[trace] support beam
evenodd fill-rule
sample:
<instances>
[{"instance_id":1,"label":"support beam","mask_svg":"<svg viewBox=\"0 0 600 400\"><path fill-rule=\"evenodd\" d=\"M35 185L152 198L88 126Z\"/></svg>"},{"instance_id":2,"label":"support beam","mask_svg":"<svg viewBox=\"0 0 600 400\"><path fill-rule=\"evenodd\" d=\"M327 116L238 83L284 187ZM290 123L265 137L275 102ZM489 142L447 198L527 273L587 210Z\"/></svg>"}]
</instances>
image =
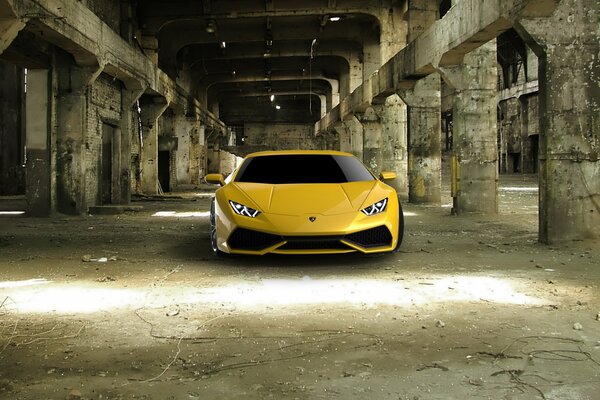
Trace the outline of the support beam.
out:
<instances>
[{"instance_id":1,"label":"support beam","mask_svg":"<svg viewBox=\"0 0 600 400\"><path fill-rule=\"evenodd\" d=\"M533 49L539 58L540 150L540 176L539 241L549 244L573 240L600 239L600 118L600 69L598 33L598 2L594 0L563 0L554 14L549 18L523 20L516 28L519 33Z\"/></svg>"},{"instance_id":2,"label":"support beam","mask_svg":"<svg viewBox=\"0 0 600 400\"><path fill-rule=\"evenodd\" d=\"M497 60L496 44L494 40L467 54L460 66L440 69L444 79L455 91L453 110L453 149L457 162L457 191L454 195L453 212L459 214L465 212L492 214L498 213L498 163L497 140Z\"/></svg>"}]
</instances>

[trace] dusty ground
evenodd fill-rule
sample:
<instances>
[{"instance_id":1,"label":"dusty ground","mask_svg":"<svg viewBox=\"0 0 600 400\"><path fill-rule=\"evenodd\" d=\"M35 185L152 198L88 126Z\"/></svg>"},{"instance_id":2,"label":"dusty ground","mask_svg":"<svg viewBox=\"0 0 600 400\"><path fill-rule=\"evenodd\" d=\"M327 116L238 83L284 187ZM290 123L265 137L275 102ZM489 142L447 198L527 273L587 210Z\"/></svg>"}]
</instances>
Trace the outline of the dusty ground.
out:
<instances>
[{"instance_id":1,"label":"dusty ground","mask_svg":"<svg viewBox=\"0 0 600 400\"><path fill-rule=\"evenodd\" d=\"M600 399L600 390L600 268L600 244L577 242L554 248L537 244L537 194L533 177L502 178L500 217L450 216L450 208L405 205L407 228L401 253L383 256L273 257L218 259L211 255L208 235L209 194L186 194L180 198L140 202L146 210L125 215L43 219L0 217L0 398L13 399L397 399Z\"/></svg>"}]
</instances>

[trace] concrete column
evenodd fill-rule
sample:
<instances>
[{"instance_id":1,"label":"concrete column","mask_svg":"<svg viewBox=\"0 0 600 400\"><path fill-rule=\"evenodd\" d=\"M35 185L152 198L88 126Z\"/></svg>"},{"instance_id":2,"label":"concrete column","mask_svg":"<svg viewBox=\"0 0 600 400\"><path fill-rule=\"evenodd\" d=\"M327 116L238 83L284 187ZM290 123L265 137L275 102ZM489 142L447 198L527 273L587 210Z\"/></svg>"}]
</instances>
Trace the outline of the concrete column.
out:
<instances>
[{"instance_id":1,"label":"concrete column","mask_svg":"<svg viewBox=\"0 0 600 400\"><path fill-rule=\"evenodd\" d=\"M190 140L191 144L190 153L191 164L190 166L191 184L197 185L201 183L204 176L207 172L207 147L205 141L205 127L197 120L194 128L190 134Z\"/></svg>"},{"instance_id":2,"label":"concrete column","mask_svg":"<svg viewBox=\"0 0 600 400\"><path fill-rule=\"evenodd\" d=\"M363 137L364 135L363 126L356 116L350 115L343 120L343 124L348 133L350 143L349 146L349 152L355 155L359 160L363 161Z\"/></svg>"},{"instance_id":3,"label":"concrete column","mask_svg":"<svg viewBox=\"0 0 600 400\"><path fill-rule=\"evenodd\" d=\"M58 57L56 61L57 89L56 99L57 119L57 208L59 212L67 214L79 214L87 212L88 204L85 190L86 186L84 168L85 146L85 137L88 127L87 105L89 92L89 88L102 71L102 67L79 67L72 64L69 59Z\"/></svg>"},{"instance_id":4,"label":"concrete column","mask_svg":"<svg viewBox=\"0 0 600 400\"><path fill-rule=\"evenodd\" d=\"M120 196L114 201L119 204L129 204L131 200L131 193L132 189L131 180L131 165L132 143L132 137L137 136L138 127L134 120L136 113L134 109L144 90L143 86L138 81L135 84L131 83L127 87L123 88L121 93L122 99L121 119L119 127L120 129L120 170L118 173L119 176Z\"/></svg>"},{"instance_id":5,"label":"concrete column","mask_svg":"<svg viewBox=\"0 0 600 400\"><path fill-rule=\"evenodd\" d=\"M383 130L383 159L382 170L396 172L397 178L387 183L396 189L399 195L404 197L408 197L407 160L407 127L406 106L398 95L393 95L387 98L382 108L381 119Z\"/></svg>"},{"instance_id":6,"label":"concrete column","mask_svg":"<svg viewBox=\"0 0 600 400\"><path fill-rule=\"evenodd\" d=\"M383 160L383 128L380 117L382 106L370 106L360 118L363 128L363 162L374 174L378 176L382 170Z\"/></svg>"},{"instance_id":7,"label":"concrete column","mask_svg":"<svg viewBox=\"0 0 600 400\"><path fill-rule=\"evenodd\" d=\"M442 69L444 80L456 90L453 107L453 148L457 163L457 190L454 194L454 202L453 213L471 212L489 214L496 214L498 209L497 110L497 65L496 44L494 40L467 54L460 66Z\"/></svg>"},{"instance_id":8,"label":"concrete column","mask_svg":"<svg viewBox=\"0 0 600 400\"><path fill-rule=\"evenodd\" d=\"M382 6L380 18L381 24L380 33L381 61L382 65L388 61L396 54L406 46L407 30L407 22L403 15L403 10L399 7L388 8ZM409 6L410 8L414 0L409 1Z\"/></svg>"},{"instance_id":9,"label":"concrete column","mask_svg":"<svg viewBox=\"0 0 600 400\"><path fill-rule=\"evenodd\" d=\"M48 80L49 70L30 70L28 72L28 91L26 99L26 192L28 207L28 216L48 216L51 211L51 166L49 140L50 134L49 123L50 101Z\"/></svg>"},{"instance_id":10,"label":"concrete column","mask_svg":"<svg viewBox=\"0 0 600 400\"><path fill-rule=\"evenodd\" d=\"M335 133L338 137L339 143L339 150L345 152L352 152L351 141L351 136L349 131L343 123L344 122L340 121L334 124L333 129Z\"/></svg>"},{"instance_id":11,"label":"concrete column","mask_svg":"<svg viewBox=\"0 0 600 400\"><path fill-rule=\"evenodd\" d=\"M140 101L142 133L142 150L140 155L141 171L141 176L140 189L143 194L158 194L158 121L160 117L168 107L168 103L164 97L160 96L151 96L143 95Z\"/></svg>"},{"instance_id":12,"label":"concrete column","mask_svg":"<svg viewBox=\"0 0 600 400\"><path fill-rule=\"evenodd\" d=\"M539 57L540 170L539 240L545 243L587 239L600 239L600 104L600 45L598 39L598 0L562 0L551 18L522 21L516 28Z\"/></svg>"},{"instance_id":13,"label":"concrete column","mask_svg":"<svg viewBox=\"0 0 600 400\"><path fill-rule=\"evenodd\" d=\"M382 64L381 55L381 50L379 40L379 38L373 37L365 37L363 44L363 72L362 83L380 68Z\"/></svg>"},{"instance_id":14,"label":"concrete column","mask_svg":"<svg viewBox=\"0 0 600 400\"><path fill-rule=\"evenodd\" d=\"M408 195L410 203L430 203L437 204L441 202L441 94L441 82L438 74L433 74L418 81L412 90L401 90L398 94L408 107Z\"/></svg>"},{"instance_id":15,"label":"concrete column","mask_svg":"<svg viewBox=\"0 0 600 400\"><path fill-rule=\"evenodd\" d=\"M193 155L192 152L192 132L196 129L197 123L195 116L186 116L183 114L175 116L175 134L178 140L178 144L176 154L176 185L189 185L193 183L192 172L192 167L191 169Z\"/></svg>"},{"instance_id":16,"label":"concrete column","mask_svg":"<svg viewBox=\"0 0 600 400\"><path fill-rule=\"evenodd\" d=\"M358 87L362 84L363 80L363 66L358 55L352 52L349 61L350 68L349 69L349 90L347 93L341 92L343 98L347 96L347 95L351 93Z\"/></svg>"}]
</instances>

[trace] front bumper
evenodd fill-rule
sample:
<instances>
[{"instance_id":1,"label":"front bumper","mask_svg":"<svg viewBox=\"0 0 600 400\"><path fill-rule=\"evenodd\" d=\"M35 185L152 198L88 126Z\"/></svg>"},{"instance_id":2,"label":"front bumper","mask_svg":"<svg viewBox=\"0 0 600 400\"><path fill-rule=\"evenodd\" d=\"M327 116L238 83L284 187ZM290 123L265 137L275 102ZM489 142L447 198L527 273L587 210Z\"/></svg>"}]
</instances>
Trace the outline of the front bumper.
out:
<instances>
[{"instance_id":1,"label":"front bumper","mask_svg":"<svg viewBox=\"0 0 600 400\"><path fill-rule=\"evenodd\" d=\"M238 254L263 255L267 253L288 254L334 254L354 252L370 253L391 251L396 247L398 229L397 204L390 204L385 212L374 216L367 216L360 212L337 215L317 215L315 220L311 222L310 216L291 216L267 214L261 214L256 218L250 218L227 213L226 218L219 218L217 222L219 248L227 253Z\"/></svg>"}]
</instances>

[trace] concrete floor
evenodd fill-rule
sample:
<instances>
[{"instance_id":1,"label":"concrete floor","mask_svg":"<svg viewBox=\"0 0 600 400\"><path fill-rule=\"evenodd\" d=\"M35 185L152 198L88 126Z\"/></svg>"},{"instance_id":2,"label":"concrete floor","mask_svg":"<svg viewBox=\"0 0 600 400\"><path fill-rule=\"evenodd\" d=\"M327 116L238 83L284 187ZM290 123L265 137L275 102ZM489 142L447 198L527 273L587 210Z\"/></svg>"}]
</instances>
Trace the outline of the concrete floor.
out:
<instances>
[{"instance_id":1,"label":"concrete floor","mask_svg":"<svg viewBox=\"0 0 600 400\"><path fill-rule=\"evenodd\" d=\"M537 243L537 191L534 177L502 177L500 217L450 216L450 208L405 205L407 229L401 253L381 256L238 257L220 260L211 255L208 237L208 212L210 193L185 193L180 196L136 203L145 207L142 212L113 216L62 217L47 219L0 217L0 398L13 399L395 399L599 399L600 384L600 244L575 242L562 246L544 246Z\"/></svg>"}]
</instances>

